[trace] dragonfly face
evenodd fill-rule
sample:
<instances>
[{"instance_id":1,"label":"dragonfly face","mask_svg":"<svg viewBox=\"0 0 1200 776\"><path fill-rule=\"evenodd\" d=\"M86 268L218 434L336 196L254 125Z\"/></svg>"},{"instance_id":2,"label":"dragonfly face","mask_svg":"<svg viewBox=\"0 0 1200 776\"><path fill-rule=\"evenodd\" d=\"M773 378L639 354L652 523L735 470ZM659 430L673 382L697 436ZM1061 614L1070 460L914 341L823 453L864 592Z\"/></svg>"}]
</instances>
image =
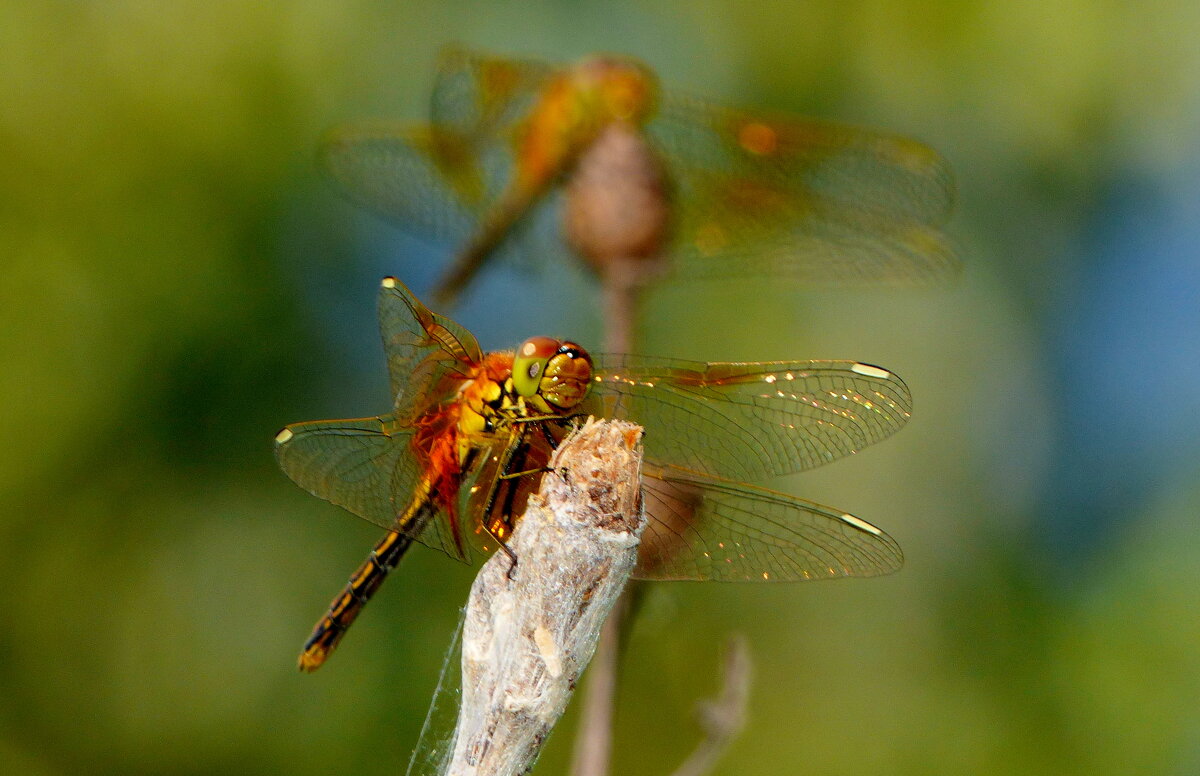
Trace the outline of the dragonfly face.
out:
<instances>
[{"instance_id":1,"label":"dragonfly face","mask_svg":"<svg viewBox=\"0 0 1200 776\"><path fill-rule=\"evenodd\" d=\"M659 88L656 76L643 64L630 58L607 55L584 58L569 70L574 83L589 104L593 105L599 122L622 121L640 125L650 118L657 105Z\"/></svg>"},{"instance_id":2,"label":"dragonfly face","mask_svg":"<svg viewBox=\"0 0 1200 776\"><path fill-rule=\"evenodd\" d=\"M648 519L635 575L647 579L740 580L777 581L884 574L898 569L902 560L898 545L880 529L847 513L744 483L826 464L892 434L908 420L910 401L905 383L886 369L849 361L714 363L589 354L577 344L544 337L529 338L515 353L483 353L471 333L421 304L402 284L389 277L381 289L379 311L393 394L392 411L377 417L292 424L276 436L276 456L284 472L303 488L388 530L313 632L301 656L300 667L310 671L321 665L366 602L414 540L467 561L472 540L486 551L503 543L538 480L540 471L576 416L585 414L630 419L646 427L643 495Z\"/></svg>"},{"instance_id":3,"label":"dragonfly face","mask_svg":"<svg viewBox=\"0 0 1200 776\"><path fill-rule=\"evenodd\" d=\"M336 129L322 148L323 164L351 197L428 236L463 247L437 296L447 303L494 253L519 244L525 254L572 260L582 254L601 275L628 250L663 254L680 278L766 277L801 283L934 284L956 277L960 263L941 229L953 201L953 179L945 159L915 140L882 132L793 116L745 111L662 89L648 67L619 57L593 57L565 67L454 50L441 57L429 125L361 124ZM638 184L614 200L638 202L635 211L651 211L644 222L609 221L630 216L604 197L605 186L630 179ZM633 246L604 237L639 229L645 232ZM567 208L566 220L535 218L540 208ZM566 203L554 195L558 183L566 184ZM520 222L539 224L539 228L516 228Z\"/></svg>"},{"instance_id":4,"label":"dragonfly face","mask_svg":"<svg viewBox=\"0 0 1200 776\"><path fill-rule=\"evenodd\" d=\"M538 411L547 415L568 414L586 397L592 377L592 361L586 351L576 344L539 336L530 338L518 348L514 356L512 368L513 387L517 394L528 399Z\"/></svg>"}]
</instances>

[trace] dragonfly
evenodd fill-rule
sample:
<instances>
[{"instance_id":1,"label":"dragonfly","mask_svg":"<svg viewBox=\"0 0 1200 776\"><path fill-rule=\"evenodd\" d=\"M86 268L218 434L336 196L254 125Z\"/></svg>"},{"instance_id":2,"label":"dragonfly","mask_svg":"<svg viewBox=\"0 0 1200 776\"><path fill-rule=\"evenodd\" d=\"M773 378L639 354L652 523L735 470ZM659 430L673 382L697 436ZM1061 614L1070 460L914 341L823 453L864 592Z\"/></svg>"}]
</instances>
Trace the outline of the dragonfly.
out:
<instances>
[{"instance_id":1,"label":"dragonfly","mask_svg":"<svg viewBox=\"0 0 1200 776\"><path fill-rule=\"evenodd\" d=\"M321 164L350 198L430 238L463 246L434 292L435 304L449 305L493 254L506 251L568 260L577 255L609 285L630 286L673 273L682 278L730 278L750 275L805 283L938 284L956 276L961 264L941 228L953 206L954 182L947 161L933 149L913 139L869 129L789 115L736 109L661 88L652 70L634 58L594 55L567 66L488 55L452 47L440 56L427 125L362 121L333 129L321 144Z\"/></svg>"},{"instance_id":2,"label":"dragonfly","mask_svg":"<svg viewBox=\"0 0 1200 776\"><path fill-rule=\"evenodd\" d=\"M585 415L627 419L644 426L643 502L647 518L634 577L655 580L785 581L882 575L897 570L904 560L898 544L881 529L849 513L746 483L809 469L849 455L896 432L910 417L911 399L904 381L886 369L853 361L703 362L624 355L590 354L579 344L543 336L531 337L513 351L483 352L474 336L454 321L425 307L402 282L390 277L382 281L377 308L390 378L391 411L375 417L288 424L275 438L275 454L284 473L304 489L388 531L322 616L300 655L299 668L311 672L323 664L372 595L415 541L464 561L504 546L558 443Z\"/></svg>"}]
</instances>

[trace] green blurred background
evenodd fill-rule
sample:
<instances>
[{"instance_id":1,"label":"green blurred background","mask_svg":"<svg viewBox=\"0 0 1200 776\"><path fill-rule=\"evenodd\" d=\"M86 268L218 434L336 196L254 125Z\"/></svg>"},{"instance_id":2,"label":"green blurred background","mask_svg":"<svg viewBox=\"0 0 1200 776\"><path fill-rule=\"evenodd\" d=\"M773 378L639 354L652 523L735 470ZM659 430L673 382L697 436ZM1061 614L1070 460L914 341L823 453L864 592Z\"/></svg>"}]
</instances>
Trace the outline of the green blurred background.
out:
<instances>
[{"instance_id":1,"label":"green blurred background","mask_svg":"<svg viewBox=\"0 0 1200 776\"><path fill-rule=\"evenodd\" d=\"M959 206L950 230L963 247L965 278L951 291L816 291L777 296L767 286L661 288L649 299L642 351L700 359L851 358L884 365L907 378L917 402L909 429L847 461L774 485L849 510L883 526L905 546L907 567L891 578L806 585L656 585L633 632L617 721L616 773L667 774L694 745L693 701L715 692L720 642L732 630L749 635L757 667L748 727L718 768L719 774L1194 773L1200 771L1200 549L1196 527L1200 442L1200 4L1186 0L1144 2L882 0L878 2L533 2L505 7L464 2L14 2L0 4L0 253L3 257L0 489L0 773L398 773L414 744L471 572L427 550L411 553L329 665L313 677L294 671L295 654L322 609L375 539L378 531L303 493L274 468L270 439L285 422L381 412L388 402L373 313L378 277L397 273L423 294L439 267L413 259L410 237L343 202L315 169L312 152L323 128L353 117L423 117L437 49L449 42L564 61L600 49L635 54L657 69L665 83L732 103L818 115L913 134L945 153L959 175ZM598 342L594 289L576 268L498 268L473 290L455 316L495 349L539 332ZM564 772L575 723L572 711L551 741L538 773Z\"/></svg>"}]
</instances>

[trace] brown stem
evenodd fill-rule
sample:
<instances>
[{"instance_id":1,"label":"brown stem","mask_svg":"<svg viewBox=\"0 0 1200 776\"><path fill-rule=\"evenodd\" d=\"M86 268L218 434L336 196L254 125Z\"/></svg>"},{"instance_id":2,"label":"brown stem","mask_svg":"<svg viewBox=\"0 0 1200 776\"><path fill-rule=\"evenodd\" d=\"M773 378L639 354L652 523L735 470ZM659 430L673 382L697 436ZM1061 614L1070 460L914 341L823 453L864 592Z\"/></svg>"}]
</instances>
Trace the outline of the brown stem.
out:
<instances>
[{"instance_id":1,"label":"brown stem","mask_svg":"<svg viewBox=\"0 0 1200 776\"><path fill-rule=\"evenodd\" d=\"M606 776L609 770L615 700L617 688L623 625L629 608L630 593L626 591L621 595L603 626L597 650L588 673L580 724L576 738L570 774L574 776Z\"/></svg>"},{"instance_id":2,"label":"brown stem","mask_svg":"<svg viewBox=\"0 0 1200 776\"><path fill-rule=\"evenodd\" d=\"M662 276L665 264L659 259L629 257L605 261L602 270L602 314L604 322L604 353L630 353L635 351L635 332L638 319L642 291L649 283Z\"/></svg>"}]
</instances>

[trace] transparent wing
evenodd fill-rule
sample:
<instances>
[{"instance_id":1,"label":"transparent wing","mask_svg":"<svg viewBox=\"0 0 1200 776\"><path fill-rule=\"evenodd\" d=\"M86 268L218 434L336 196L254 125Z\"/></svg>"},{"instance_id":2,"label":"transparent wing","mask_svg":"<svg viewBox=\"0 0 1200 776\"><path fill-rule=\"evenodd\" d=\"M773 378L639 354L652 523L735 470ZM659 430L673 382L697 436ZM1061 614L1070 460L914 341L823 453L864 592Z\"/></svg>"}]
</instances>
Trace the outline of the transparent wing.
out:
<instances>
[{"instance_id":1,"label":"transparent wing","mask_svg":"<svg viewBox=\"0 0 1200 776\"><path fill-rule=\"evenodd\" d=\"M380 417L309 422L289 425L276 436L275 455L285 474L305 490L383 528L406 533L418 541L460 560L466 560L465 546L456 541L448 521L438 516L410 526L399 524L397 519L406 512L414 499L430 497L422 487L422 472L411 448L412 428L398 423L393 414Z\"/></svg>"},{"instance_id":2,"label":"transparent wing","mask_svg":"<svg viewBox=\"0 0 1200 776\"><path fill-rule=\"evenodd\" d=\"M403 418L410 417L413 412L439 399L439 383L448 373L466 379L482 359L482 351L474 335L451 319L430 310L401 282L393 278L385 278L381 285L378 301L378 311L396 416Z\"/></svg>"},{"instance_id":3,"label":"transparent wing","mask_svg":"<svg viewBox=\"0 0 1200 776\"><path fill-rule=\"evenodd\" d=\"M512 135L534 99L543 78L552 71L545 65L484 55L450 47L440 55L432 100L431 124L419 126L388 122L358 122L335 128L322 140L319 155L322 166L351 199L436 240L461 244L477 229L481 215L496 205L512 177L513 163Z\"/></svg>"},{"instance_id":4,"label":"transparent wing","mask_svg":"<svg viewBox=\"0 0 1200 776\"><path fill-rule=\"evenodd\" d=\"M557 71L554 66L540 61L500 57L453 46L444 49L439 57L431 104L431 117L433 124L480 144L509 141L516 126L528 113L545 81Z\"/></svg>"},{"instance_id":5,"label":"transparent wing","mask_svg":"<svg viewBox=\"0 0 1200 776\"><path fill-rule=\"evenodd\" d=\"M360 122L337 127L326 134L319 149L319 162L350 199L438 241L460 242L473 231L482 211L495 202L510 176L512 152L496 144L477 145L472 139L436 125L419 127L388 122Z\"/></svg>"},{"instance_id":6,"label":"transparent wing","mask_svg":"<svg viewBox=\"0 0 1200 776\"><path fill-rule=\"evenodd\" d=\"M514 160L509 144L472 142L456 133L433 126L420 128L384 123L364 123L342 126L328 133L320 152L321 164L349 198L421 236L460 249L482 240L496 260L517 265L546 261L572 262L573 254L561 235L561 195L551 190L514 208L514 199L505 196L513 176Z\"/></svg>"},{"instance_id":7,"label":"transparent wing","mask_svg":"<svg viewBox=\"0 0 1200 776\"><path fill-rule=\"evenodd\" d=\"M707 363L633 356L603 354L595 358L594 382L581 412L630 420L645 427L644 450L648 459L718 477L753 481L813 468L855 452L894 433L909 420L912 400L906 385L897 375L881 368L850 361Z\"/></svg>"},{"instance_id":8,"label":"transparent wing","mask_svg":"<svg viewBox=\"0 0 1200 776\"><path fill-rule=\"evenodd\" d=\"M803 282L929 284L955 278L961 267L953 247L940 230L953 204L954 186L948 163L936 152L918 141L872 130L790 116L755 115L682 95L669 93L647 130L672 171L678 203L673 259L681 276L718 277L754 272Z\"/></svg>"},{"instance_id":9,"label":"transparent wing","mask_svg":"<svg viewBox=\"0 0 1200 776\"><path fill-rule=\"evenodd\" d=\"M904 559L899 545L881 530L850 514L780 493L713 478L682 469L646 463L643 472L643 496L648 522L642 538L635 578L659 580L792 581L851 576L864 577L890 573L899 569Z\"/></svg>"}]
</instances>

